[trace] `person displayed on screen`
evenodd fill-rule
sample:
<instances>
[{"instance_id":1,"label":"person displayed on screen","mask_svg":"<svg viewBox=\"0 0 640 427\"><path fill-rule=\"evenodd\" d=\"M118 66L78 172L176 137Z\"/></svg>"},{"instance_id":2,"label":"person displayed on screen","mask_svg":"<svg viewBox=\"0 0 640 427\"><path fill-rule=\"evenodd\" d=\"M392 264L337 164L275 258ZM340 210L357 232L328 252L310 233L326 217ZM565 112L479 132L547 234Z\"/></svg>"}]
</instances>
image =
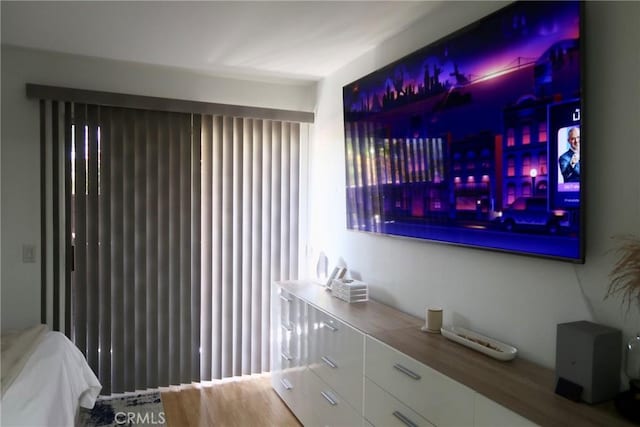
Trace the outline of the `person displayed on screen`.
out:
<instances>
[{"instance_id":1,"label":"person displayed on screen","mask_svg":"<svg viewBox=\"0 0 640 427\"><path fill-rule=\"evenodd\" d=\"M570 148L559 157L559 166L565 183L570 182L580 182L580 130L578 127L574 127L569 129L567 138Z\"/></svg>"}]
</instances>

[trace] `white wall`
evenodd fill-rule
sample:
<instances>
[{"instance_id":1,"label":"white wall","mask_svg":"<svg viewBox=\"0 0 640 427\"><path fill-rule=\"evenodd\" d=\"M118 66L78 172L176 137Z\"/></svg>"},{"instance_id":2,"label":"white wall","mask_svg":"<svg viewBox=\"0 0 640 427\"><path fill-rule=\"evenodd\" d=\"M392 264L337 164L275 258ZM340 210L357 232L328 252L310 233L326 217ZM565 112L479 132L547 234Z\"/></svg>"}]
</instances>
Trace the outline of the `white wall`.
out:
<instances>
[{"instance_id":1,"label":"white wall","mask_svg":"<svg viewBox=\"0 0 640 427\"><path fill-rule=\"evenodd\" d=\"M216 78L183 70L21 49L2 45L1 116L2 123L1 140L1 266L1 315L2 329L23 327L40 322L40 263L22 264L22 244L35 244L37 258L40 253L39 139L39 113L37 101L27 99L25 95L25 83L32 83L172 98L293 110L313 111L315 99L315 84L304 83L280 84Z\"/></svg>"},{"instance_id":2,"label":"white wall","mask_svg":"<svg viewBox=\"0 0 640 427\"><path fill-rule=\"evenodd\" d=\"M640 141L637 128L640 117L640 65L638 48L640 13L640 3L586 2L586 126L582 140L587 152L586 213L586 264L579 265L563 262L347 231L344 196L345 180L341 93L342 86L499 8L502 4L482 2L449 2L437 9L434 14L328 77L319 84L316 122L311 151L309 246L312 258L321 250L328 254L330 265L342 260L372 286L372 296L422 318L425 306L442 305L445 310L445 322L466 326L517 346L523 356L550 367L555 365L555 339L557 323L578 320L591 320L623 329L625 342L631 334L640 331L640 316L634 307L626 318L618 300L603 301L614 256L608 252L613 245L610 236L622 233L640 234L640 180L637 173L640 162Z\"/></svg>"}]
</instances>

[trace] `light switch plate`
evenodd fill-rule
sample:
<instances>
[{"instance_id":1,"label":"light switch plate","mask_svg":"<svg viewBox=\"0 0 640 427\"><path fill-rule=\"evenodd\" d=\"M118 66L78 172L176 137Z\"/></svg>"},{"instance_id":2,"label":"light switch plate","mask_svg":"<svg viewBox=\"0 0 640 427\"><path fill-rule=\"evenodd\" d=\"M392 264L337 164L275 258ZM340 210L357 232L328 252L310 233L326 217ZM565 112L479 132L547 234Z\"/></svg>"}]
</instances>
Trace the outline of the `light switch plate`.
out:
<instances>
[{"instance_id":1,"label":"light switch plate","mask_svg":"<svg viewBox=\"0 0 640 427\"><path fill-rule=\"evenodd\" d=\"M36 251L35 245L29 244L24 244L22 247L22 259L23 263L34 263L36 262L35 249Z\"/></svg>"}]
</instances>

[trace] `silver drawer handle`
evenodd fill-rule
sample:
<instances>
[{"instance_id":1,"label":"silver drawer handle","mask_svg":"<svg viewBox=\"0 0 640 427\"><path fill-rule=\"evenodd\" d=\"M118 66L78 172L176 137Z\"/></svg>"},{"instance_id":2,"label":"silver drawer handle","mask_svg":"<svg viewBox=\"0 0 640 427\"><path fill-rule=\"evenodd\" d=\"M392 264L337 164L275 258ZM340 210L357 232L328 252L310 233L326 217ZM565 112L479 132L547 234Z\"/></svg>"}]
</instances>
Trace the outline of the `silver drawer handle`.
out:
<instances>
[{"instance_id":1,"label":"silver drawer handle","mask_svg":"<svg viewBox=\"0 0 640 427\"><path fill-rule=\"evenodd\" d=\"M281 357L287 361L291 361L293 358L289 355L284 352L281 352Z\"/></svg>"},{"instance_id":2,"label":"silver drawer handle","mask_svg":"<svg viewBox=\"0 0 640 427\"><path fill-rule=\"evenodd\" d=\"M281 327L287 331L290 332L294 329L293 328L291 324L281 324Z\"/></svg>"},{"instance_id":3,"label":"silver drawer handle","mask_svg":"<svg viewBox=\"0 0 640 427\"><path fill-rule=\"evenodd\" d=\"M333 332L337 332L338 330L339 329L325 322L322 322L323 327L325 327L332 331Z\"/></svg>"},{"instance_id":4,"label":"silver drawer handle","mask_svg":"<svg viewBox=\"0 0 640 427\"><path fill-rule=\"evenodd\" d=\"M293 300L283 295L279 295L280 299L284 301L284 302L291 303L292 301Z\"/></svg>"},{"instance_id":5,"label":"silver drawer handle","mask_svg":"<svg viewBox=\"0 0 640 427\"><path fill-rule=\"evenodd\" d=\"M327 393L323 391L321 391L321 395L328 401L330 405L335 406L339 403L334 399Z\"/></svg>"},{"instance_id":6,"label":"silver drawer handle","mask_svg":"<svg viewBox=\"0 0 640 427\"><path fill-rule=\"evenodd\" d=\"M338 367L332 360L325 356L322 356L321 359L323 362L332 368L334 368L334 369Z\"/></svg>"},{"instance_id":7,"label":"silver drawer handle","mask_svg":"<svg viewBox=\"0 0 640 427\"><path fill-rule=\"evenodd\" d=\"M292 390L293 388L289 381L283 378L284 379L280 379L280 382L285 389L288 390Z\"/></svg>"},{"instance_id":8,"label":"silver drawer handle","mask_svg":"<svg viewBox=\"0 0 640 427\"><path fill-rule=\"evenodd\" d=\"M413 422L399 411L393 411L393 416L400 420L402 423L409 427L418 427L418 425Z\"/></svg>"},{"instance_id":9,"label":"silver drawer handle","mask_svg":"<svg viewBox=\"0 0 640 427\"><path fill-rule=\"evenodd\" d=\"M421 376L418 374L405 367L400 364L395 364L393 367L397 370L401 372L415 380L420 380Z\"/></svg>"}]
</instances>

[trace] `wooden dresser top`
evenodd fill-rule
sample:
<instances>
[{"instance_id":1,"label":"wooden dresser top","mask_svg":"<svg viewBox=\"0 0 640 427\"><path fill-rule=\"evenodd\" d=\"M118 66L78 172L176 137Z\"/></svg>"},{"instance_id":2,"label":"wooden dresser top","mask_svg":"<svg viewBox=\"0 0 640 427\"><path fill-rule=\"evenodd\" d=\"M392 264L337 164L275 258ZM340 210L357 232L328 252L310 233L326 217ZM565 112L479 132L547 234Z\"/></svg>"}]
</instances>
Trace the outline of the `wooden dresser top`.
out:
<instances>
[{"instance_id":1,"label":"wooden dresser top","mask_svg":"<svg viewBox=\"0 0 640 427\"><path fill-rule=\"evenodd\" d=\"M334 316L364 333L385 343L403 353L483 395L505 407L542 426L598 426L609 427L634 425L618 416L611 402L592 406L584 403L575 403L555 394L555 376L552 370L518 357L512 361L504 362L496 360L451 341L439 334L430 334L419 331L425 320L407 314L384 304L374 301L349 304L334 297L320 285L308 281L288 281L276 283L282 288L308 303Z\"/></svg>"}]
</instances>

